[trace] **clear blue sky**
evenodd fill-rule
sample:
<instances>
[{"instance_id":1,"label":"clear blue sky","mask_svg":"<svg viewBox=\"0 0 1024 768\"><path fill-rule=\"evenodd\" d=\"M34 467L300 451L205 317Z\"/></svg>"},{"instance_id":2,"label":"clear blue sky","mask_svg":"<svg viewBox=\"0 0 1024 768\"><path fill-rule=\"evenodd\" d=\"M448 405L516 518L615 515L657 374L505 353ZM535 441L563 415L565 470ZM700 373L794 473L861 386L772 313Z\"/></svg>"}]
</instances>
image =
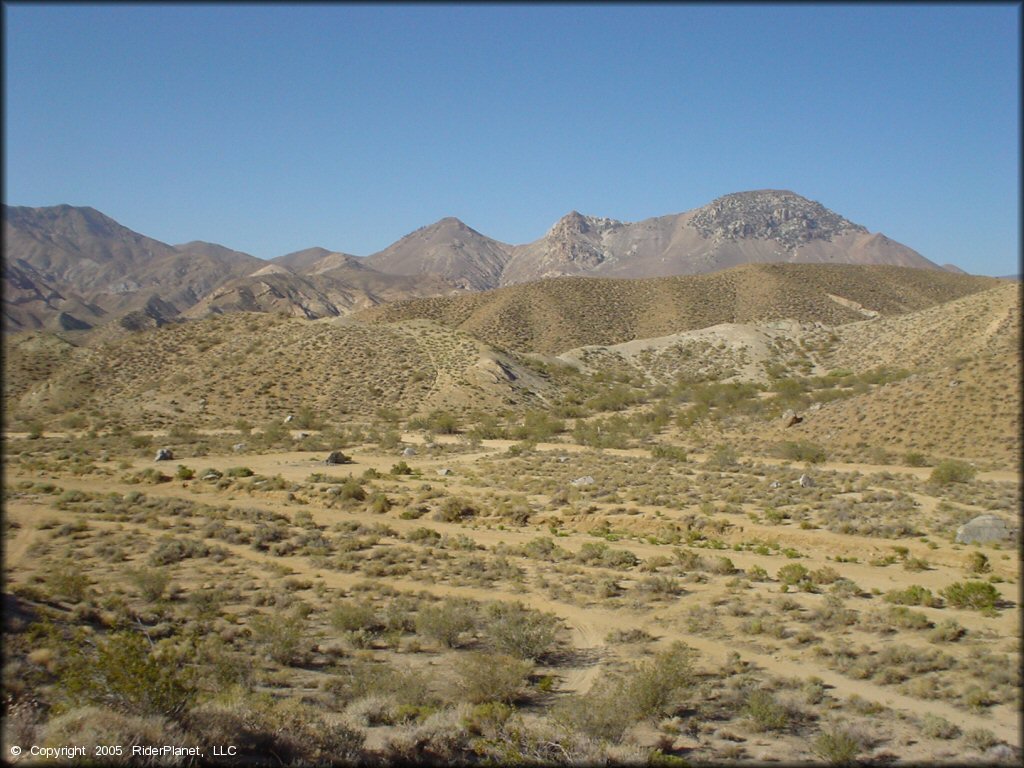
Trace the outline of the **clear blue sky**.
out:
<instances>
[{"instance_id":1,"label":"clear blue sky","mask_svg":"<svg viewBox=\"0 0 1024 768\"><path fill-rule=\"evenodd\" d=\"M31 206L90 205L138 232L172 243L206 239L265 258L316 245L365 256L444 216L457 216L478 231L508 243L532 242L569 210L629 221L688 210L731 192L770 187L790 189L930 257L983 275L1019 272L1020 5L663 5L389 6L325 5L34 5L5 4L5 203Z\"/></svg>"}]
</instances>

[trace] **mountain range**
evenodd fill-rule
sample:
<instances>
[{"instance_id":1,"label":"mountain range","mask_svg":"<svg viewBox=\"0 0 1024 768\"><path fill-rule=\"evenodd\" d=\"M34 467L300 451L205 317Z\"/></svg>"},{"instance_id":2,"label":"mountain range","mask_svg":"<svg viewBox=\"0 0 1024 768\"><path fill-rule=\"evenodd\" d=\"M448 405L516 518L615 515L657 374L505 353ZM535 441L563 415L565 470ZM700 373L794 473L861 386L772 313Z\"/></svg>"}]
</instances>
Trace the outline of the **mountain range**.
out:
<instances>
[{"instance_id":1,"label":"mountain range","mask_svg":"<svg viewBox=\"0 0 1024 768\"><path fill-rule=\"evenodd\" d=\"M711 273L739 265L771 262L882 265L953 271L956 267L940 267L910 248L852 222L816 203L789 191L763 190L726 195L692 211L629 223L570 212L540 238L528 244L509 245L483 235L451 216L415 231L377 253L363 257L316 247L267 260L204 241L171 246L133 231L92 208L63 205L39 208L4 206L4 331L35 329L78 331L112 323L131 329L233 311L272 312L307 318L338 316L398 300L481 291L562 276L636 278Z\"/></svg>"}]
</instances>

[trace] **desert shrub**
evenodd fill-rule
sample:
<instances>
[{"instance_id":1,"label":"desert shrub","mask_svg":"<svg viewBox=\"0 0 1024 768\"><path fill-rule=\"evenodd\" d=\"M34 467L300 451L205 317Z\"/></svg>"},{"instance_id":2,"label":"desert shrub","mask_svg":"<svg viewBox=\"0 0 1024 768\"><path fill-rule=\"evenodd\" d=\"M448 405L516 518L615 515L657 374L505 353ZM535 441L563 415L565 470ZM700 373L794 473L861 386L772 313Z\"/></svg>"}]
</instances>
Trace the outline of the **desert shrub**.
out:
<instances>
[{"instance_id":1,"label":"desert shrub","mask_svg":"<svg viewBox=\"0 0 1024 768\"><path fill-rule=\"evenodd\" d=\"M693 680L693 669L694 651L681 642L676 641L667 649L656 654L654 658L636 667L627 676L625 696L640 718L670 714L680 703L680 697L689 687Z\"/></svg>"},{"instance_id":2,"label":"desert shrub","mask_svg":"<svg viewBox=\"0 0 1024 768\"><path fill-rule=\"evenodd\" d=\"M291 430L279 421L269 421L264 424L258 437L259 441L266 446L272 446L291 443Z\"/></svg>"},{"instance_id":3,"label":"desert shrub","mask_svg":"<svg viewBox=\"0 0 1024 768\"><path fill-rule=\"evenodd\" d=\"M458 675L458 690L460 698L474 704L493 702L513 703L520 696L532 669L532 663L506 655L475 652L464 653L460 658L457 671Z\"/></svg>"},{"instance_id":4,"label":"desert shrub","mask_svg":"<svg viewBox=\"0 0 1024 768\"><path fill-rule=\"evenodd\" d=\"M929 589L919 585L913 585L902 590L891 590L885 594L883 599L887 602L899 605L921 606L928 607L936 607L938 602Z\"/></svg>"},{"instance_id":5,"label":"desert shrub","mask_svg":"<svg viewBox=\"0 0 1024 768\"><path fill-rule=\"evenodd\" d=\"M782 443L779 447L779 454L781 458L796 461L811 463L820 463L825 461L827 457L825 450L817 444L806 441L789 441Z\"/></svg>"},{"instance_id":6,"label":"desert shrub","mask_svg":"<svg viewBox=\"0 0 1024 768\"><path fill-rule=\"evenodd\" d=\"M397 463L393 465L389 471L390 474L395 476L404 475L409 475L413 474L412 468L403 459Z\"/></svg>"},{"instance_id":7,"label":"desert shrub","mask_svg":"<svg viewBox=\"0 0 1024 768\"><path fill-rule=\"evenodd\" d=\"M777 579L783 584L789 586L801 586L805 584L810 584L810 573L806 567L797 563L791 563L781 567L777 573Z\"/></svg>"},{"instance_id":8,"label":"desert shrub","mask_svg":"<svg viewBox=\"0 0 1024 768\"><path fill-rule=\"evenodd\" d=\"M938 624L928 635L929 641L933 643L948 642L956 642L962 638L966 633L966 629L959 624L955 619L946 619Z\"/></svg>"},{"instance_id":9,"label":"desert shrub","mask_svg":"<svg viewBox=\"0 0 1024 768\"><path fill-rule=\"evenodd\" d=\"M511 429L511 437L518 440L529 440L542 441L550 438L565 431L565 425L563 421L551 415L548 411L540 410L530 410L524 415L522 424Z\"/></svg>"},{"instance_id":10,"label":"desert shrub","mask_svg":"<svg viewBox=\"0 0 1024 768\"><path fill-rule=\"evenodd\" d=\"M655 446L651 449L651 456L655 459L665 459L684 463L688 461L688 455L686 450L680 446L660 444Z\"/></svg>"},{"instance_id":11,"label":"desert shrub","mask_svg":"<svg viewBox=\"0 0 1024 768\"><path fill-rule=\"evenodd\" d=\"M175 478L179 480L190 480L194 478L195 474L195 470L184 465L178 465L175 475Z\"/></svg>"},{"instance_id":12,"label":"desert shrub","mask_svg":"<svg viewBox=\"0 0 1024 768\"><path fill-rule=\"evenodd\" d=\"M365 490L359 481L350 477L342 485L337 496L343 500L349 500L362 501L366 499L366 494Z\"/></svg>"},{"instance_id":13,"label":"desert shrub","mask_svg":"<svg viewBox=\"0 0 1024 768\"><path fill-rule=\"evenodd\" d=\"M152 602L162 599L164 595L170 580L170 574L163 568L144 568L127 572L129 579L139 591L144 600Z\"/></svg>"},{"instance_id":14,"label":"desert shrub","mask_svg":"<svg viewBox=\"0 0 1024 768\"><path fill-rule=\"evenodd\" d=\"M416 616L415 625L417 633L432 640L445 648L458 647L462 634L471 632L476 627L476 614L469 605L459 602L446 602L436 606L427 606L419 610Z\"/></svg>"},{"instance_id":15,"label":"desert shrub","mask_svg":"<svg viewBox=\"0 0 1024 768\"><path fill-rule=\"evenodd\" d=\"M226 477L250 477L254 475L254 471L247 467L230 467L225 472Z\"/></svg>"},{"instance_id":16,"label":"desert shrub","mask_svg":"<svg viewBox=\"0 0 1024 768\"><path fill-rule=\"evenodd\" d=\"M719 445L705 460L704 465L714 469L727 469L734 468L738 463L738 457L736 451L732 446L726 445Z\"/></svg>"},{"instance_id":17,"label":"desert shrub","mask_svg":"<svg viewBox=\"0 0 1024 768\"><path fill-rule=\"evenodd\" d=\"M187 724L199 743L216 744L236 744L238 749L237 759L240 764L255 765L266 763L268 755L273 755L275 762L285 765L330 765L351 764L362 756L364 734L343 723L327 722L316 707L294 700L275 701L268 697L249 696L237 700L211 702L189 712ZM165 743L158 740L149 743Z\"/></svg>"},{"instance_id":18,"label":"desert shrub","mask_svg":"<svg viewBox=\"0 0 1024 768\"><path fill-rule=\"evenodd\" d=\"M991 566L988 558L983 552L973 551L968 555L967 572L974 574L983 574L991 571Z\"/></svg>"},{"instance_id":19,"label":"desert shrub","mask_svg":"<svg viewBox=\"0 0 1024 768\"><path fill-rule=\"evenodd\" d=\"M380 626L373 606L367 603L348 600L341 600L330 610L329 619L332 628L342 632L353 632L361 630L375 630Z\"/></svg>"},{"instance_id":20,"label":"desert shrub","mask_svg":"<svg viewBox=\"0 0 1024 768\"><path fill-rule=\"evenodd\" d=\"M933 470L929 479L930 482L938 485L947 485L955 483L965 483L969 482L974 478L976 470L971 465L961 461L953 460L942 460Z\"/></svg>"},{"instance_id":21,"label":"desert shrub","mask_svg":"<svg viewBox=\"0 0 1024 768\"><path fill-rule=\"evenodd\" d=\"M599 541L597 542L587 542L582 545L576 556L577 561L587 564L598 564L606 567L619 568L629 568L636 565L639 561L639 557L627 550L619 550L611 549L606 542Z\"/></svg>"},{"instance_id":22,"label":"desert shrub","mask_svg":"<svg viewBox=\"0 0 1024 768\"><path fill-rule=\"evenodd\" d=\"M994 734L989 730L984 728L976 728L965 732L963 736L964 743L969 747L980 751L984 751L998 743L998 741Z\"/></svg>"},{"instance_id":23,"label":"desert shrub","mask_svg":"<svg viewBox=\"0 0 1024 768\"><path fill-rule=\"evenodd\" d=\"M347 704L369 696L382 696L390 698L397 705L423 706L435 702L429 691L429 678L423 673L413 669L375 661L358 661L343 668L325 684L325 688L335 699L338 704Z\"/></svg>"},{"instance_id":24,"label":"desert shrub","mask_svg":"<svg viewBox=\"0 0 1024 768\"><path fill-rule=\"evenodd\" d=\"M862 747L859 739L850 731L841 727L833 727L820 733L811 744L812 752L821 759L833 765L850 765L854 763Z\"/></svg>"},{"instance_id":25,"label":"desert shrub","mask_svg":"<svg viewBox=\"0 0 1024 768\"><path fill-rule=\"evenodd\" d=\"M45 726L37 743L44 748L57 748L70 744L107 745L125 745L120 755L105 755L102 760L103 765L139 765L141 761L131 753L131 746L169 743L180 744L189 743L195 740L182 731L181 727L159 715L147 715L117 711L101 706L89 705L72 709L53 718Z\"/></svg>"},{"instance_id":26,"label":"desert shrub","mask_svg":"<svg viewBox=\"0 0 1024 768\"><path fill-rule=\"evenodd\" d=\"M445 499L441 506L435 515L435 519L445 522L455 522L473 517L477 515L477 510L470 502L460 497L452 496Z\"/></svg>"},{"instance_id":27,"label":"desert shrub","mask_svg":"<svg viewBox=\"0 0 1024 768\"><path fill-rule=\"evenodd\" d=\"M485 611L487 633L486 642L497 652L523 659L539 659L552 650L555 643L558 627L558 619L554 615L531 610L518 603L495 602L488 605Z\"/></svg>"},{"instance_id":28,"label":"desert shrub","mask_svg":"<svg viewBox=\"0 0 1024 768\"><path fill-rule=\"evenodd\" d=\"M747 576L750 581L764 582L770 580L767 571L761 566L756 564L747 569Z\"/></svg>"},{"instance_id":29,"label":"desert shrub","mask_svg":"<svg viewBox=\"0 0 1024 768\"><path fill-rule=\"evenodd\" d=\"M87 595L91 581L83 569L73 562L67 561L56 565L45 572L44 583L49 592L54 596L75 603L81 602Z\"/></svg>"},{"instance_id":30,"label":"desert shrub","mask_svg":"<svg viewBox=\"0 0 1024 768\"><path fill-rule=\"evenodd\" d=\"M376 491L369 498L369 502L368 507L369 511L375 514L384 514L391 509L391 502L387 495L382 491Z\"/></svg>"},{"instance_id":31,"label":"desert shrub","mask_svg":"<svg viewBox=\"0 0 1024 768\"><path fill-rule=\"evenodd\" d=\"M613 630L608 633L605 639L607 643L617 644L644 643L653 641L655 637L645 630L638 628L633 628L626 630Z\"/></svg>"},{"instance_id":32,"label":"desert shrub","mask_svg":"<svg viewBox=\"0 0 1024 768\"><path fill-rule=\"evenodd\" d=\"M586 694L571 696L555 705L551 715L559 724L598 740L616 742L621 741L627 729L644 718L669 714L679 708L693 681L692 663L693 651L681 643L677 642L644 664L632 666L622 674L605 673Z\"/></svg>"},{"instance_id":33,"label":"desert shrub","mask_svg":"<svg viewBox=\"0 0 1024 768\"><path fill-rule=\"evenodd\" d=\"M962 733L958 726L942 717L931 713L926 713L921 720L921 732L926 736L946 740L956 738Z\"/></svg>"},{"instance_id":34,"label":"desert shrub","mask_svg":"<svg viewBox=\"0 0 1024 768\"><path fill-rule=\"evenodd\" d=\"M964 582L957 582L941 590L940 594L952 606L982 611L993 611L1000 597L998 590L991 583L978 581L966 581Z\"/></svg>"},{"instance_id":35,"label":"desert shrub","mask_svg":"<svg viewBox=\"0 0 1024 768\"><path fill-rule=\"evenodd\" d=\"M433 411L423 418L410 420L407 425L409 429L425 429L437 434L457 434L460 430L460 423L458 417L450 412L438 409Z\"/></svg>"},{"instance_id":36,"label":"desert shrub","mask_svg":"<svg viewBox=\"0 0 1024 768\"><path fill-rule=\"evenodd\" d=\"M70 660L62 676L62 686L74 704L104 706L126 714L159 715L173 717L181 715L194 699L196 691L191 673L170 660L154 657L148 638L137 632L121 631L99 640L94 647L85 646L69 649Z\"/></svg>"},{"instance_id":37,"label":"desert shrub","mask_svg":"<svg viewBox=\"0 0 1024 768\"><path fill-rule=\"evenodd\" d=\"M928 465L929 461L927 457L923 453L916 451L908 451L904 456L904 462L907 466L914 467L924 467Z\"/></svg>"},{"instance_id":38,"label":"desert shrub","mask_svg":"<svg viewBox=\"0 0 1024 768\"><path fill-rule=\"evenodd\" d=\"M202 558L210 555L210 548L203 542L197 539L181 537L177 538L172 538L168 536L160 539L157 546L150 555L149 561L152 566L161 566L179 562L189 558Z\"/></svg>"},{"instance_id":39,"label":"desert shrub","mask_svg":"<svg viewBox=\"0 0 1024 768\"><path fill-rule=\"evenodd\" d=\"M744 712L750 719L755 729L759 731L778 731L783 730L789 725L789 717L785 708L777 702L770 692L761 689L752 691L748 696L744 708Z\"/></svg>"},{"instance_id":40,"label":"desert shrub","mask_svg":"<svg viewBox=\"0 0 1024 768\"><path fill-rule=\"evenodd\" d=\"M253 640L271 658L279 664L290 665L300 660L303 646L306 620L302 613L294 611L287 614L258 615L251 619L250 624Z\"/></svg>"}]
</instances>

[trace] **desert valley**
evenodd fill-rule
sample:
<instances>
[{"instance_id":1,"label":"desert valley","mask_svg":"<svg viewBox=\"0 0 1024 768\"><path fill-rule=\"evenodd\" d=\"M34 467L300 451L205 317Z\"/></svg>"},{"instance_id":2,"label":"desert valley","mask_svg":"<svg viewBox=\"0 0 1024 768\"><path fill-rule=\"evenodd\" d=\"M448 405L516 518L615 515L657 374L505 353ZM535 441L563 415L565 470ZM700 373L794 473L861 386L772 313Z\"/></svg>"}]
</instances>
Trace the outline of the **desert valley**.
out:
<instances>
[{"instance_id":1,"label":"desert valley","mask_svg":"<svg viewBox=\"0 0 1024 768\"><path fill-rule=\"evenodd\" d=\"M448 217L364 258L316 246L268 261L212 243L166 244L132 231L90 207L4 208L4 745L124 744L124 753L86 755L99 763L188 765L194 754L132 755L131 745L204 745L203 761L228 765L337 763L690 765L757 762L1004 763L1020 760L1021 293L1019 280L966 275L789 191L763 190L726 195L696 210L629 223L571 212L534 242L509 246Z\"/></svg>"}]
</instances>

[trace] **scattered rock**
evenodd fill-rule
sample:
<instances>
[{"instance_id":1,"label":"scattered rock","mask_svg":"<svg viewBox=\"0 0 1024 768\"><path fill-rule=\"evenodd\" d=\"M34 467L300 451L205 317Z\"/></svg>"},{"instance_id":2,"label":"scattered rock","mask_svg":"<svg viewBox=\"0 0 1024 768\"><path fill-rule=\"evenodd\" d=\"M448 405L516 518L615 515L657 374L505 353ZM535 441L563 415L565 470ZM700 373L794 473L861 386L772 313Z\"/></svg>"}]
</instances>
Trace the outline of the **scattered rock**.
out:
<instances>
[{"instance_id":1,"label":"scattered rock","mask_svg":"<svg viewBox=\"0 0 1024 768\"><path fill-rule=\"evenodd\" d=\"M820 402L816 402L810 405L809 410L811 411L817 411L821 409L822 405Z\"/></svg>"},{"instance_id":2,"label":"scattered rock","mask_svg":"<svg viewBox=\"0 0 1024 768\"><path fill-rule=\"evenodd\" d=\"M775 489L779 488L782 486L781 482L777 481L772 481L769 486L770 488Z\"/></svg>"},{"instance_id":3,"label":"scattered rock","mask_svg":"<svg viewBox=\"0 0 1024 768\"><path fill-rule=\"evenodd\" d=\"M1015 756L1013 748L1005 744L998 744L989 748L985 753L985 757L994 760L1013 760Z\"/></svg>"},{"instance_id":4,"label":"scattered rock","mask_svg":"<svg viewBox=\"0 0 1024 768\"><path fill-rule=\"evenodd\" d=\"M416 455L416 451L413 447L409 446L402 451L402 455L408 457Z\"/></svg>"},{"instance_id":5,"label":"scattered rock","mask_svg":"<svg viewBox=\"0 0 1024 768\"><path fill-rule=\"evenodd\" d=\"M806 474L802 474L798 480L800 487L807 488L814 487L816 484L813 478Z\"/></svg>"},{"instance_id":6,"label":"scattered rock","mask_svg":"<svg viewBox=\"0 0 1024 768\"><path fill-rule=\"evenodd\" d=\"M560 463L564 463L568 461L570 457L566 456L558 456L557 458L556 456L556 461Z\"/></svg>"},{"instance_id":7,"label":"scattered rock","mask_svg":"<svg viewBox=\"0 0 1024 768\"><path fill-rule=\"evenodd\" d=\"M575 487L585 486L594 484L597 481L591 476L585 476L572 480L570 484Z\"/></svg>"},{"instance_id":8,"label":"scattered rock","mask_svg":"<svg viewBox=\"0 0 1024 768\"><path fill-rule=\"evenodd\" d=\"M240 453L246 450L247 444L243 442L232 445L234 453Z\"/></svg>"},{"instance_id":9,"label":"scattered rock","mask_svg":"<svg viewBox=\"0 0 1024 768\"><path fill-rule=\"evenodd\" d=\"M200 479L204 481L212 481L220 479L222 477L222 473L216 470L211 469L203 475Z\"/></svg>"},{"instance_id":10,"label":"scattered rock","mask_svg":"<svg viewBox=\"0 0 1024 768\"><path fill-rule=\"evenodd\" d=\"M154 461L166 461L173 460L174 458L173 452L167 448L160 448L157 452L155 456Z\"/></svg>"},{"instance_id":11,"label":"scattered rock","mask_svg":"<svg viewBox=\"0 0 1024 768\"><path fill-rule=\"evenodd\" d=\"M300 440L304 439L310 436L308 432L299 432L298 437L299 441Z\"/></svg>"},{"instance_id":12,"label":"scattered rock","mask_svg":"<svg viewBox=\"0 0 1024 768\"><path fill-rule=\"evenodd\" d=\"M339 450L331 452L325 460L324 463L328 465L337 465L351 463L351 458Z\"/></svg>"},{"instance_id":13,"label":"scattered rock","mask_svg":"<svg viewBox=\"0 0 1024 768\"><path fill-rule=\"evenodd\" d=\"M294 417L293 415L289 414L284 419L284 423L289 423L293 421Z\"/></svg>"},{"instance_id":14,"label":"scattered rock","mask_svg":"<svg viewBox=\"0 0 1024 768\"><path fill-rule=\"evenodd\" d=\"M783 427L787 428L799 423L804 419L791 409L786 410L781 418Z\"/></svg>"},{"instance_id":15,"label":"scattered rock","mask_svg":"<svg viewBox=\"0 0 1024 768\"><path fill-rule=\"evenodd\" d=\"M988 543L1008 541L1014 537L1014 533L1003 519L995 515L985 514L974 518L957 529L956 538L956 543Z\"/></svg>"},{"instance_id":16,"label":"scattered rock","mask_svg":"<svg viewBox=\"0 0 1024 768\"><path fill-rule=\"evenodd\" d=\"M446 467L445 468L441 468L437 470L437 474L441 476L448 476L452 474L452 470Z\"/></svg>"}]
</instances>

